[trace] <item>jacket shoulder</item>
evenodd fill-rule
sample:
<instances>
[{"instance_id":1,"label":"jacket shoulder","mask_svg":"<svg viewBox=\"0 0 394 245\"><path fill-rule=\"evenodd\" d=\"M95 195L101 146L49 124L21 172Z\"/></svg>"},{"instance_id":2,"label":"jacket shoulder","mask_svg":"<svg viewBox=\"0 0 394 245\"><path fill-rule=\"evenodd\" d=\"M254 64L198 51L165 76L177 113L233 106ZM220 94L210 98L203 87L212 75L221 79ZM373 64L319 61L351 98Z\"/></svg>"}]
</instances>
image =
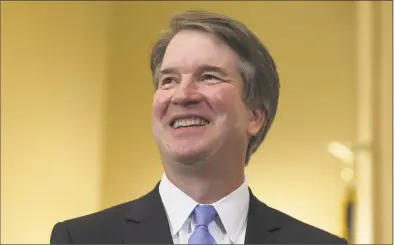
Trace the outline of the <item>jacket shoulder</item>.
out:
<instances>
[{"instance_id":1,"label":"jacket shoulder","mask_svg":"<svg viewBox=\"0 0 394 245\"><path fill-rule=\"evenodd\" d=\"M267 206L273 216L274 216L283 224L281 229L278 231L277 238L281 241L280 243L292 244L296 243L311 244L347 244L346 240L324 230L311 225L291 216L273 208Z\"/></svg>"},{"instance_id":2,"label":"jacket shoulder","mask_svg":"<svg viewBox=\"0 0 394 245\"><path fill-rule=\"evenodd\" d=\"M58 222L53 228L50 240L51 244L90 243L114 243L113 239L120 236L119 233L126 219L127 213L137 208L145 196L138 199L107 208L103 210L86 215Z\"/></svg>"}]
</instances>

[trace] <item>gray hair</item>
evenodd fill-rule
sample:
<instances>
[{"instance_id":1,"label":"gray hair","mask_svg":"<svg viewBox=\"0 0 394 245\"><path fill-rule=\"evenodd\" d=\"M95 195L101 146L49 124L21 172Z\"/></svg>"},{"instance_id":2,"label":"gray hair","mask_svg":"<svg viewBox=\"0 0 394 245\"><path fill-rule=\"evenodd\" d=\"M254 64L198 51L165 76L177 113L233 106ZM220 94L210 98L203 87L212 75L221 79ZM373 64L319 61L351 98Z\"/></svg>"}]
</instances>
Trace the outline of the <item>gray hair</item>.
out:
<instances>
[{"instance_id":1,"label":"gray hair","mask_svg":"<svg viewBox=\"0 0 394 245\"><path fill-rule=\"evenodd\" d=\"M250 139L246 154L245 165L247 165L251 156L258 148L266 136L276 114L279 96L279 78L274 61L266 48L254 34L243 24L226 16L205 11L188 11L174 15L171 20L169 30L163 34L153 47L151 55L150 64L151 71L154 79L156 90L158 85L158 75L167 46L175 35L182 30L196 30L206 32L212 34L227 44L233 50L237 53L240 59L239 71L244 81L243 98L244 103L251 109L262 109L264 112L264 122L258 134Z\"/></svg>"}]
</instances>

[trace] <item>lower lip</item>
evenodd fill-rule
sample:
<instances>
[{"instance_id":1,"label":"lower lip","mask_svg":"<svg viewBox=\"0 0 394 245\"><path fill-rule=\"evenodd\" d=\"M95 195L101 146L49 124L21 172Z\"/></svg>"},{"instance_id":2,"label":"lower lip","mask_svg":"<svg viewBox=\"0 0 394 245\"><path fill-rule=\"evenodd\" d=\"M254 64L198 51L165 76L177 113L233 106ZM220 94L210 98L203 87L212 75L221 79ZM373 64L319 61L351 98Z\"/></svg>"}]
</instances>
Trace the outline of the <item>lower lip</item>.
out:
<instances>
[{"instance_id":1,"label":"lower lip","mask_svg":"<svg viewBox=\"0 0 394 245\"><path fill-rule=\"evenodd\" d=\"M197 126L183 127L175 128L171 127L171 128L173 132L182 134L184 133L197 134L201 133L206 129L209 124L202 126Z\"/></svg>"}]
</instances>

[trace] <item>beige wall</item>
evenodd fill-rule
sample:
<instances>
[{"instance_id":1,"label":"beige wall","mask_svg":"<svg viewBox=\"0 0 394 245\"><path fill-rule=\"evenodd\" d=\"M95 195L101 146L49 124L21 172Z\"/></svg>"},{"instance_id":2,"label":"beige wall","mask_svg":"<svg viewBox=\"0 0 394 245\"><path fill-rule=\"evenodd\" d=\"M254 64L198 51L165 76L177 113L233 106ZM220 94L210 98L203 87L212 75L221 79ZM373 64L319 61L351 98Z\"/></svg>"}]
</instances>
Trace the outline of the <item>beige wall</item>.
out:
<instances>
[{"instance_id":1,"label":"beige wall","mask_svg":"<svg viewBox=\"0 0 394 245\"><path fill-rule=\"evenodd\" d=\"M111 84L109 92L107 140L107 155L104 176L103 208L138 196L152 189L160 177L161 169L158 155L151 136L150 114L151 98L153 91L148 64L148 57L152 44L160 30L166 27L166 23L173 12L193 8L198 8L221 12L239 19L252 28L267 45L278 64L282 83L281 96L278 115L271 132L260 150L253 158L247 170L247 177L256 195L269 204L305 221L334 233L341 235L343 186L340 177L341 163L327 153L327 143L332 140L353 142L355 138L355 86L355 6L353 2L296 2L292 3L278 2L229 2L225 5L221 2L174 2L170 3L152 2L122 2L117 5L113 28L110 76Z\"/></svg>"},{"instance_id":2,"label":"beige wall","mask_svg":"<svg viewBox=\"0 0 394 245\"><path fill-rule=\"evenodd\" d=\"M357 51L357 82L358 104L357 139L356 144L368 144L368 147L358 151L356 177L357 181L356 236L355 242L362 244L379 243L392 244L392 238L392 10L392 2L374 1L358 1L357 6Z\"/></svg>"},{"instance_id":3,"label":"beige wall","mask_svg":"<svg viewBox=\"0 0 394 245\"><path fill-rule=\"evenodd\" d=\"M104 100L104 86L106 81L108 25L108 9L105 3L84 3L70 4L50 2L43 3L1 2L1 13L1 243L48 243L50 232L55 222L97 210L100 206L100 193Z\"/></svg>"},{"instance_id":4,"label":"beige wall","mask_svg":"<svg viewBox=\"0 0 394 245\"><path fill-rule=\"evenodd\" d=\"M216 11L238 18L251 28L265 43L277 62L282 84L279 111L273 127L261 149L253 157L247 171L247 178L255 194L269 205L335 234L342 235L344 186L340 179L341 162L328 154L327 145L329 141L355 142L356 138L356 19L355 2L206 2L126 2L106 3L102 2L42 3L2 3L1 14L1 130L1 243L48 243L50 230L57 221L93 212L137 197L152 189L159 179L162 172L158 154L151 136L150 110L153 88L149 70L149 54L153 43L173 12L194 8ZM382 174L390 169L388 146L384 149L385 167L380 170ZM385 228L380 236L387 240L392 234L388 229L389 219L384 219ZM386 173L381 192L386 193L391 190L387 184L393 179ZM383 208L382 217L389 212L387 203L379 201ZM387 102L392 97L387 93L381 103L388 110ZM386 131L382 131L382 145L389 140ZM388 67L384 66L385 80L389 79ZM382 119L382 123L387 127L387 121Z\"/></svg>"},{"instance_id":5,"label":"beige wall","mask_svg":"<svg viewBox=\"0 0 394 245\"><path fill-rule=\"evenodd\" d=\"M392 136L393 109L392 104L392 95L393 91L392 76L393 66L392 59L393 55L392 46L392 30L393 26L392 17L392 2L380 2L376 7L376 24L378 28L378 33L376 41L377 57L378 60L376 68L377 80L374 81L377 86L377 99L376 135L377 133L375 150L376 160L376 169L375 174L376 178L375 187L376 196L375 206L376 214L375 220L376 224L375 231L375 242L378 243L392 244L392 234L393 230L392 221L392 210L393 184L392 180L393 170L392 166L393 162L392 155L393 151Z\"/></svg>"}]
</instances>

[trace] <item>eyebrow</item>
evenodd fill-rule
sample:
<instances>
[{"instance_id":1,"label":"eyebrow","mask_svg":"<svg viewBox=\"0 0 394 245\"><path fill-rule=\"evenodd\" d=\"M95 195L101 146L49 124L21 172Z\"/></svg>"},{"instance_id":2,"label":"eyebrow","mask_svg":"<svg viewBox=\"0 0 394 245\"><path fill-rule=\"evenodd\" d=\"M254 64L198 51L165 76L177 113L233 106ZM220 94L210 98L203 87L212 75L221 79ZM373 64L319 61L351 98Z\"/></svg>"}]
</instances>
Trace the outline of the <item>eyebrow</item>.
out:
<instances>
[{"instance_id":1,"label":"eyebrow","mask_svg":"<svg viewBox=\"0 0 394 245\"><path fill-rule=\"evenodd\" d=\"M203 65L199 67L198 66L197 73L210 72L215 72L227 77L228 75L228 73L222 68L217 66L207 65ZM170 68L167 68L160 70L159 74L162 75L177 73L177 68L173 67L168 67Z\"/></svg>"}]
</instances>

